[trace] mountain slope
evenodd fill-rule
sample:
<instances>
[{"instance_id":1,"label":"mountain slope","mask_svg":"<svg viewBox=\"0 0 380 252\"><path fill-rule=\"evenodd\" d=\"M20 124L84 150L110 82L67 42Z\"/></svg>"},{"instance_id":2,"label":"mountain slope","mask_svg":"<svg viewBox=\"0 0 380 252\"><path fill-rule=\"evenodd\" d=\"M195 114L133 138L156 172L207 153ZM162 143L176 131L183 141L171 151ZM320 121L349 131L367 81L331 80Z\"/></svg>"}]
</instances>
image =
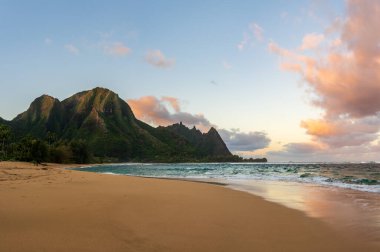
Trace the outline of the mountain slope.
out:
<instances>
[{"instance_id":1,"label":"mountain slope","mask_svg":"<svg viewBox=\"0 0 380 252\"><path fill-rule=\"evenodd\" d=\"M203 133L198 130L194 127L190 129L185 126L181 122L170 126L166 127L166 129L175 133L176 134L181 136L191 143L191 144L195 146L197 151L199 155L204 156L227 156L232 155L224 142L215 128L211 127L207 133Z\"/></svg>"},{"instance_id":2,"label":"mountain slope","mask_svg":"<svg viewBox=\"0 0 380 252\"><path fill-rule=\"evenodd\" d=\"M80 138L86 142L92 154L96 157L111 157L121 161L133 160L140 161L194 161L207 159L213 162L213 157L233 157L215 129L211 128L209 132L204 134L194 128L190 130L181 123L166 127L155 128L135 118L134 114L128 104L115 93L105 88L94 88L94 89L78 93L62 101L46 95L41 96L33 101L27 111L23 112L9 123L19 138L28 134L43 139L54 133L58 143L69 143Z\"/></svg>"},{"instance_id":3,"label":"mountain slope","mask_svg":"<svg viewBox=\"0 0 380 252\"><path fill-rule=\"evenodd\" d=\"M63 111L59 100L47 95L43 95L40 97L35 99L31 104L27 111L20 114L14 119L11 122L11 124L15 130L17 134L22 134L26 132L29 134L39 137L42 137L46 135L48 131L55 132L61 132L62 116Z\"/></svg>"}]
</instances>

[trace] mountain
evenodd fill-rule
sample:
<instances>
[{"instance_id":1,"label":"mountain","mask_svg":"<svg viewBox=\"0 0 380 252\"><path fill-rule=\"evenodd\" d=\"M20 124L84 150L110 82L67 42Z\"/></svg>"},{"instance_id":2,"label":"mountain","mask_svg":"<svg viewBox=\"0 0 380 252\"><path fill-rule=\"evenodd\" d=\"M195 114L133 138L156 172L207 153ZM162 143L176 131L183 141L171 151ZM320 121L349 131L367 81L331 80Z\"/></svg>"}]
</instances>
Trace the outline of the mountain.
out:
<instances>
[{"instance_id":1,"label":"mountain","mask_svg":"<svg viewBox=\"0 0 380 252\"><path fill-rule=\"evenodd\" d=\"M211 127L207 133L202 133L194 127L190 129L185 126L181 122L167 127L161 127L183 137L189 142L196 147L197 152L201 155L226 156L232 155L224 142L215 128Z\"/></svg>"},{"instance_id":2,"label":"mountain","mask_svg":"<svg viewBox=\"0 0 380 252\"><path fill-rule=\"evenodd\" d=\"M27 135L42 139L46 139L54 134L55 144L69 143L80 139L84 141L88 147L90 152L94 157L103 158L110 158L117 161L158 161L163 162L232 160L234 157L228 149L215 128L211 128L206 134L194 128L190 129L180 123L165 127L160 126L155 128L137 119L128 104L115 93L107 89L98 87L91 90L80 92L62 101L44 94L33 101L27 111L20 114L10 122L6 122L13 130L17 138L21 138Z\"/></svg>"},{"instance_id":3,"label":"mountain","mask_svg":"<svg viewBox=\"0 0 380 252\"><path fill-rule=\"evenodd\" d=\"M60 132L60 127L62 123L63 118L62 117L63 113L60 101L59 100L47 95L42 95L42 96L34 100L31 104L28 110L20 114L10 122L15 131L17 135L21 135L26 133L38 137L44 137L47 132Z\"/></svg>"}]
</instances>

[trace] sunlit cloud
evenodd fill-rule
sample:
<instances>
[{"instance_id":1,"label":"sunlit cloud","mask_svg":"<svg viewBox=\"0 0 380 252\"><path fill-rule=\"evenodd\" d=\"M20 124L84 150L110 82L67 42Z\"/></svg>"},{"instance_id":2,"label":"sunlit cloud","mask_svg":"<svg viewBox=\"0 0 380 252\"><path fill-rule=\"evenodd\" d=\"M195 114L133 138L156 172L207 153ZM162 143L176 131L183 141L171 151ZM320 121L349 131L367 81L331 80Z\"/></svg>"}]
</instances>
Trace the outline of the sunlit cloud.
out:
<instances>
[{"instance_id":1,"label":"sunlit cloud","mask_svg":"<svg viewBox=\"0 0 380 252\"><path fill-rule=\"evenodd\" d=\"M254 36L258 41L262 41L264 37L263 34L264 31L263 28L256 23L251 23L249 27L251 31L254 35Z\"/></svg>"},{"instance_id":2,"label":"sunlit cloud","mask_svg":"<svg viewBox=\"0 0 380 252\"><path fill-rule=\"evenodd\" d=\"M167 58L160 50L152 50L148 52L147 53L145 57L146 62L156 67L161 68L167 68L171 67L175 64L175 60L171 58Z\"/></svg>"},{"instance_id":3,"label":"sunlit cloud","mask_svg":"<svg viewBox=\"0 0 380 252\"><path fill-rule=\"evenodd\" d=\"M322 109L324 114L322 119L306 120L302 121L301 125L312 138L314 144L327 146L327 148L340 148L352 146L371 146L378 137L380 121L380 45L380 32L378 28L380 21L380 2L368 0L348 0L346 18L337 18L326 30L325 34L319 34L313 33L305 35L299 49L286 49L273 42L268 43L268 49L273 53L278 55L281 59L280 68L286 71L291 71L299 74L312 95L312 104ZM308 50L308 54L304 54L303 50Z\"/></svg>"},{"instance_id":4,"label":"sunlit cloud","mask_svg":"<svg viewBox=\"0 0 380 252\"><path fill-rule=\"evenodd\" d=\"M312 34L309 34L305 35L302 41L302 45L300 47L301 50L308 50L317 48L321 43L324 39L324 35L322 34L310 33Z\"/></svg>"},{"instance_id":5,"label":"sunlit cloud","mask_svg":"<svg viewBox=\"0 0 380 252\"><path fill-rule=\"evenodd\" d=\"M330 123L326 121L322 120L315 120L309 119L311 120L307 120L301 121L301 127L306 129L308 134L320 137L327 137L339 134L341 134L341 128L335 123Z\"/></svg>"},{"instance_id":6,"label":"sunlit cloud","mask_svg":"<svg viewBox=\"0 0 380 252\"><path fill-rule=\"evenodd\" d=\"M130 53L131 51L131 49L122 43L120 42L116 42L112 43L104 45L104 50L106 54L114 56L120 56L118 57L124 56Z\"/></svg>"},{"instance_id":7,"label":"sunlit cloud","mask_svg":"<svg viewBox=\"0 0 380 252\"><path fill-rule=\"evenodd\" d=\"M372 142L378 138L378 132L380 129L380 117L366 117L359 119L334 119L326 120L328 119L316 120L306 120L301 122L301 127L306 128L306 133L310 135L315 142L319 142L334 148L346 146L356 146L366 144Z\"/></svg>"},{"instance_id":8,"label":"sunlit cloud","mask_svg":"<svg viewBox=\"0 0 380 252\"><path fill-rule=\"evenodd\" d=\"M347 114L351 117L360 117L373 115L380 111L380 100L377 95L380 91L380 65L379 61L380 57L380 30L377 28L380 21L380 2L368 1L354 1L348 1L348 17L337 34L330 34L329 39L331 44L335 45L324 50L324 53L318 53L313 56L306 56L290 50L282 48L272 42L268 46L271 51L283 57L283 64L291 64L299 68L293 67L302 77L319 99L314 100L314 104L324 109L328 115L336 116Z\"/></svg>"},{"instance_id":9,"label":"sunlit cloud","mask_svg":"<svg viewBox=\"0 0 380 252\"><path fill-rule=\"evenodd\" d=\"M248 44L250 40L250 38L248 34L249 33L244 32L246 33L243 33L243 40L242 38L241 42L238 43L237 48L241 51L245 49Z\"/></svg>"},{"instance_id":10,"label":"sunlit cloud","mask_svg":"<svg viewBox=\"0 0 380 252\"><path fill-rule=\"evenodd\" d=\"M266 133L257 131L249 132L241 132L237 129L228 130L219 128L213 124L202 114L194 114L182 111L181 103L177 98L166 96L159 98L152 96L146 96L136 99L130 99L127 101L135 115L139 119L155 126L166 126L181 122L188 127L192 127L194 126L202 132L207 132L211 127L215 127L226 144L231 151L254 151L267 147L271 141Z\"/></svg>"},{"instance_id":11,"label":"sunlit cloud","mask_svg":"<svg viewBox=\"0 0 380 252\"><path fill-rule=\"evenodd\" d=\"M152 96L146 96L136 99L129 99L127 102L131 107L136 117L139 119L156 126L167 126L172 124L181 122L186 125L190 127L195 126L200 129L204 131L208 131L213 125L205 118L203 114L192 114L187 112L183 112L181 108L179 100L177 98L165 96L166 97L159 98Z\"/></svg>"},{"instance_id":12,"label":"sunlit cloud","mask_svg":"<svg viewBox=\"0 0 380 252\"><path fill-rule=\"evenodd\" d=\"M261 26L256 23L252 23L248 25L248 30L243 33L243 39L239 42L237 46L238 50L242 51L248 47L249 46L254 44L254 40L258 41L260 42L264 40L264 30Z\"/></svg>"},{"instance_id":13,"label":"sunlit cloud","mask_svg":"<svg viewBox=\"0 0 380 252\"><path fill-rule=\"evenodd\" d=\"M64 45L64 47L69 53L77 55L78 53L79 55L79 49L75 46L72 44L68 44Z\"/></svg>"},{"instance_id":14,"label":"sunlit cloud","mask_svg":"<svg viewBox=\"0 0 380 252\"><path fill-rule=\"evenodd\" d=\"M174 110L176 112L180 112L181 110L180 103L178 99L173 97L165 96L161 98L161 101L166 102L168 102Z\"/></svg>"}]
</instances>

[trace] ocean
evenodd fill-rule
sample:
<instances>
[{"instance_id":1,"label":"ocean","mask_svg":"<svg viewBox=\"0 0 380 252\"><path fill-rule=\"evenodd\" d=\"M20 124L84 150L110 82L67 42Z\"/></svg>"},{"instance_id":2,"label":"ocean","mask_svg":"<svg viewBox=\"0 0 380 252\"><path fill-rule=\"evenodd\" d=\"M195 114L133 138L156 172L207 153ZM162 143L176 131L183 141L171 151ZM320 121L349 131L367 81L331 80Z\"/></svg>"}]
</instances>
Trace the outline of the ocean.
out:
<instances>
[{"instance_id":1,"label":"ocean","mask_svg":"<svg viewBox=\"0 0 380 252\"><path fill-rule=\"evenodd\" d=\"M180 163L176 164L150 163L127 163L123 164L108 164L76 169L85 171L116 175L124 175L161 178L169 178L221 183L233 189L250 193L268 200L303 212L310 217L319 218L336 229L351 233L353 237L360 237L368 242L380 247L380 163L374 163Z\"/></svg>"},{"instance_id":2,"label":"ocean","mask_svg":"<svg viewBox=\"0 0 380 252\"><path fill-rule=\"evenodd\" d=\"M380 193L380 163L279 163L183 163L175 164L127 163L125 164L101 165L88 168L85 170L94 172L149 177L172 178L203 179L245 180L281 181L305 183L354 189L355 190Z\"/></svg>"}]
</instances>

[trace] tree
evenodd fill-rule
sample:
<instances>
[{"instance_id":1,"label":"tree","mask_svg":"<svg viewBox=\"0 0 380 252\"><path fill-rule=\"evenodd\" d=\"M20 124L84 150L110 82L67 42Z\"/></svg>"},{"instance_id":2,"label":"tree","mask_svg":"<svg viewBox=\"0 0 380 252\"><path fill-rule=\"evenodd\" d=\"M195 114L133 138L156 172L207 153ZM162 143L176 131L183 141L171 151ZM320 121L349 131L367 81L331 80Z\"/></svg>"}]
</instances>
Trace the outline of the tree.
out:
<instances>
[{"instance_id":1,"label":"tree","mask_svg":"<svg viewBox=\"0 0 380 252\"><path fill-rule=\"evenodd\" d=\"M1 153L0 158L2 157L7 158L6 145L11 136L11 130L8 126L0 124L0 135L1 149Z\"/></svg>"},{"instance_id":2,"label":"tree","mask_svg":"<svg viewBox=\"0 0 380 252\"><path fill-rule=\"evenodd\" d=\"M57 136L54 132L48 131L46 136L46 140L48 143L49 147L57 141Z\"/></svg>"},{"instance_id":3,"label":"tree","mask_svg":"<svg viewBox=\"0 0 380 252\"><path fill-rule=\"evenodd\" d=\"M30 150L32 161L33 161L37 163L37 165L42 162L46 160L48 155L48 148L45 142L42 141L38 139L39 140L33 140L32 143L31 148L31 152Z\"/></svg>"},{"instance_id":4,"label":"tree","mask_svg":"<svg viewBox=\"0 0 380 252\"><path fill-rule=\"evenodd\" d=\"M32 161L31 152L32 145L34 140L30 135L25 135L21 140L17 142L16 147L13 154L14 155L16 160L25 161Z\"/></svg>"},{"instance_id":5,"label":"tree","mask_svg":"<svg viewBox=\"0 0 380 252\"><path fill-rule=\"evenodd\" d=\"M90 156L87 144L86 143L84 140L76 140L71 142L70 147L72 152L73 158L75 162L80 164L89 163L90 160Z\"/></svg>"},{"instance_id":6,"label":"tree","mask_svg":"<svg viewBox=\"0 0 380 252\"><path fill-rule=\"evenodd\" d=\"M62 144L55 147L50 147L49 160L50 162L59 163L68 163L72 162L72 157L73 155L71 150L70 147L64 144Z\"/></svg>"}]
</instances>

